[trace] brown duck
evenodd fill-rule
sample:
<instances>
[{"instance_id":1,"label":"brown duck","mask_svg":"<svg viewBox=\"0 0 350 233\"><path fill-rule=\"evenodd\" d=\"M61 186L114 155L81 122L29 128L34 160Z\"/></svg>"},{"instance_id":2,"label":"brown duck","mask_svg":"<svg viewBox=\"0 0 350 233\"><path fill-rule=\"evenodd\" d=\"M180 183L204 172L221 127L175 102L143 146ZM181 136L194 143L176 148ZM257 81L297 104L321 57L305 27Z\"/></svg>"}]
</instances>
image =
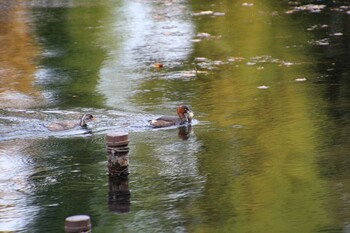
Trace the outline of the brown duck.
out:
<instances>
[{"instance_id":1,"label":"brown duck","mask_svg":"<svg viewBox=\"0 0 350 233\"><path fill-rule=\"evenodd\" d=\"M156 119L152 120L149 121L152 127L156 128L166 127L176 125L181 125L187 123L191 123L192 119L194 115L190 108L189 107L185 105L182 105L177 108L177 115L179 116L163 116Z\"/></svg>"},{"instance_id":2,"label":"brown duck","mask_svg":"<svg viewBox=\"0 0 350 233\"><path fill-rule=\"evenodd\" d=\"M83 127L87 127L87 122L88 122L94 119L94 117L90 114L85 114L81 116L79 122L69 122L71 121L56 122L49 125L46 127L51 131L60 131L72 129L78 126Z\"/></svg>"}]
</instances>

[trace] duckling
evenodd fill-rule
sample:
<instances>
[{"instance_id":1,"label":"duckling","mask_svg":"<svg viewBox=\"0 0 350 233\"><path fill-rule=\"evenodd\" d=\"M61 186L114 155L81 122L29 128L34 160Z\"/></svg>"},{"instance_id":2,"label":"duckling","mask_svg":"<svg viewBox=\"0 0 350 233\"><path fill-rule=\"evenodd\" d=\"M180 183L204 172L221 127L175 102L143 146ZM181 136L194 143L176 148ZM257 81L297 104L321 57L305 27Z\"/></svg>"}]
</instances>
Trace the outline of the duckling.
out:
<instances>
[{"instance_id":1,"label":"duckling","mask_svg":"<svg viewBox=\"0 0 350 233\"><path fill-rule=\"evenodd\" d=\"M177 109L177 115L179 116L163 116L156 119L152 120L149 121L152 127L153 126L154 128L169 127L167 126L178 125L182 125L186 123L191 123L192 119L194 115L190 108L188 106L184 105L180 105Z\"/></svg>"},{"instance_id":2,"label":"duckling","mask_svg":"<svg viewBox=\"0 0 350 233\"><path fill-rule=\"evenodd\" d=\"M78 126L85 128L87 127L87 122L88 122L94 119L94 117L90 114L86 114L82 115L79 122L70 122L68 121L52 123L46 127L51 131L60 131L72 129Z\"/></svg>"}]
</instances>

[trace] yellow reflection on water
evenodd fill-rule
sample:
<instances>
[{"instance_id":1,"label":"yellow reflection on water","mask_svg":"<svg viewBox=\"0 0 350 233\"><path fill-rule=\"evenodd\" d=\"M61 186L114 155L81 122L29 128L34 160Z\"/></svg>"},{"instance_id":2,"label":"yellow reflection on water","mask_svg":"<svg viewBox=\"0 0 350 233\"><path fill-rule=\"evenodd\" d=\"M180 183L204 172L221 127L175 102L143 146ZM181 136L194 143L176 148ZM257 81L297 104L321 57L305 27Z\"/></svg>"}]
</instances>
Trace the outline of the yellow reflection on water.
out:
<instances>
[{"instance_id":1,"label":"yellow reflection on water","mask_svg":"<svg viewBox=\"0 0 350 233\"><path fill-rule=\"evenodd\" d=\"M215 27L215 33L222 34L222 41L207 42L197 45L197 53L201 56L217 59L229 56L243 57L244 61L230 67L215 71L203 90L200 100L194 99L192 104L199 110L208 114L208 119L221 129L214 136L204 135L198 136L213 154L202 159L202 169L213 175L209 176L205 197L199 201L199 209L195 209L193 213L212 213L212 217L208 218L208 224L199 226L193 225L191 229L197 232L309 232L317 231L333 223L325 206L327 193L325 183L320 177L316 161L319 145L317 140L318 126L314 119L318 100L314 98L315 92L310 85L294 81L302 75L308 77L313 75L312 67L306 64L309 58L306 49L287 49L288 37L294 37L293 43L304 47L308 40L303 30L291 27L282 27L286 22L286 17L275 20L275 14L268 13L275 11L267 6L256 4L248 9L242 6L233 7L234 3L227 3L225 18L213 20L211 27L197 27L203 31ZM220 26L228 24L221 21L230 21L230 31ZM234 129L233 125L241 125L242 129ZM210 189L214 185L222 188Z\"/></svg>"},{"instance_id":2,"label":"yellow reflection on water","mask_svg":"<svg viewBox=\"0 0 350 233\"><path fill-rule=\"evenodd\" d=\"M6 4L2 4L0 8L0 21L1 19L0 30L1 33L0 40L0 107L28 107L36 104L37 99L40 95L39 91L33 87L34 74L36 70L35 59L38 54L38 49L32 34L30 25L29 10L25 5L11 1Z\"/></svg>"}]
</instances>

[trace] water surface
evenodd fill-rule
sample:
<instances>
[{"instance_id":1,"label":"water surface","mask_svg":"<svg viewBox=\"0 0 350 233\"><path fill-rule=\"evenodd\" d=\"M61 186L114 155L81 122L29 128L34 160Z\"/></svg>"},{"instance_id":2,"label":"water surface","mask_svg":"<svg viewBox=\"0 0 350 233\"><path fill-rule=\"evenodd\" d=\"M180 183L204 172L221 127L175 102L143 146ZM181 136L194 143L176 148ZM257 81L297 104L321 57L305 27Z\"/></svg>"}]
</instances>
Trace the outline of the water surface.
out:
<instances>
[{"instance_id":1,"label":"water surface","mask_svg":"<svg viewBox=\"0 0 350 233\"><path fill-rule=\"evenodd\" d=\"M97 1L20 1L0 3L0 169L0 231L27 232L62 232L65 217L77 214L87 214L91 216L94 232L347 232L349 228L349 142L349 42L350 5L345 1L232 1L138 1L103 0ZM129 132L130 176L121 183L130 190L131 196L118 202L110 202L110 191L117 183L107 177L107 157L104 136L109 131ZM196 114L192 126L155 130L148 126L148 120L163 114L175 114L176 105L189 104ZM50 123L58 121L77 121L84 112L92 113L97 119L86 129L77 128L61 132L52 132L46 128ZM156 68L155 63L162 63L164 68Z\"/></svg>"}]
</instances>

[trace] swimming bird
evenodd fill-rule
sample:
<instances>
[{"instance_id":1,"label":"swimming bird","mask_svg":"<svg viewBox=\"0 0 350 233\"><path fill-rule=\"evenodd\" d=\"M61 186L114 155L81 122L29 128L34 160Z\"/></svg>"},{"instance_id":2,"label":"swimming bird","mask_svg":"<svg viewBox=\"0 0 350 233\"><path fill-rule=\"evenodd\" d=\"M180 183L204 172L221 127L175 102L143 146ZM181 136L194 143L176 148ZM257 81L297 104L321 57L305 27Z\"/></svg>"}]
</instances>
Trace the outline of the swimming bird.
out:
<instances>
[{"instance_id":1,"label":"swimming bird","mask_svg":"<svg viewBox=\"0 0 350 233\"><path fill-rule=\"evenodd\" d=\"M186 123L191 123L192 119L194 115L190 108L188 106L184 105L181 105L177 107L177 115L179 116L163 116L156 119L152 120L149 121L152 127L153 126L154 128L169 127L167 126L178 125L182 125Z\"/></svg>"},{"instance_id":2,"label":"swimming bird","mask_svg":"<svg viewBox=\"0 0 350 233\"><path fill-rule=\"evenodd\" d=\"M51 131L60 131L72 129L78 126L85 128L87 127L87 122L88 122L94 119L94 117L90 114L85 114L81 116L79 122L64 121L62 122L56 122L49 125L46 127Z\"/></svg>"}]
</instances>

